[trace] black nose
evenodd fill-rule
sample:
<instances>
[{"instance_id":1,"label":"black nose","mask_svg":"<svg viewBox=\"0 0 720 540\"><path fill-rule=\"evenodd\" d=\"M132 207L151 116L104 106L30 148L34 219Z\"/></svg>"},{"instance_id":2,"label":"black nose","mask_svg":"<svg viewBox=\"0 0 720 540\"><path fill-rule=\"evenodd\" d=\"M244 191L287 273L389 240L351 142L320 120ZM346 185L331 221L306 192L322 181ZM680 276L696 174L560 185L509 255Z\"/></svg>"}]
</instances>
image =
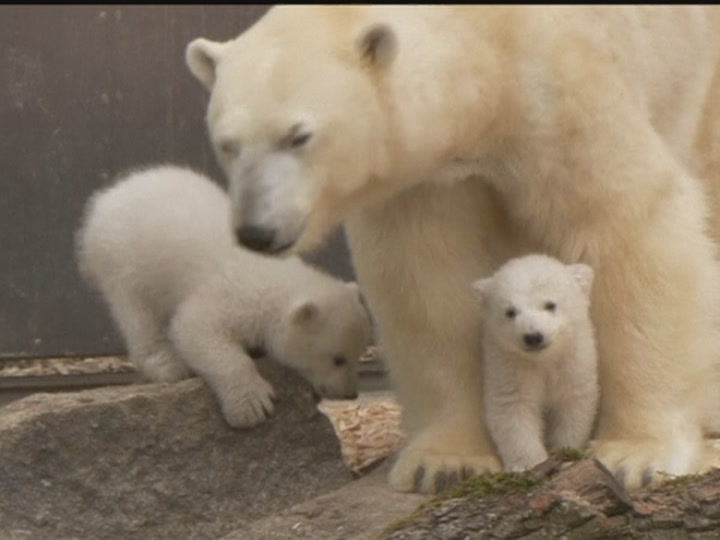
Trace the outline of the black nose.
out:
<instances>
[{"instance_id":1,"label":"black nose","mask_svg":"<svg viewBox=\"0 0 720 540\"><path fill-rule=\"evenodd\" d=\"M543 334L538 332L532 333L524 334L523 339L526 346L530 348L535 348L543 344L544 338Z\"/></svg>"},{"instance_id":2,"label":"black nose","mask_svg":"<svg viewBox=\"0 0 720 540\"><path fill-rule=\"evenodd\" d=\"M273 244L275 237L275 231L271 229L249 225L240 227L236 231L236 237L239 244L253 251L264 252L270 250Z\"/></svg>"}]
</instances>

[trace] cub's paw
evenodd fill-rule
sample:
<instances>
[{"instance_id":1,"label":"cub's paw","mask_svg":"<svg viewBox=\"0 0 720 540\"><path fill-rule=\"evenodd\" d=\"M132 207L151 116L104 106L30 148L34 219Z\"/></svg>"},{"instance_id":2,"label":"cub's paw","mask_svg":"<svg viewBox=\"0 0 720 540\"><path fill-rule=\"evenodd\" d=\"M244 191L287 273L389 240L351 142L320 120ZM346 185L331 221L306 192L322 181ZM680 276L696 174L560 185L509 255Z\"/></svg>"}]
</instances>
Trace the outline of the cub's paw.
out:
<instances>
[{"instance_id":1,"label":"cub's paw","mask_svg":"<svg viewBox=\"0 0 720 540\"><path fill-rule=\"evenodd\" d=\"M397 491L404 492L439 493L470 477L490 472L497 472L501 470L501 465L497 458L491 454L483 455L460 455L440 454L415 450L409 448L399 454L396 462L390 472L389 481L392 488Z\"/></svg>"},{"instance_id":2,"label":"cub's paw","mask_svg":"<svg viewBox=\"0 0 720 540\"><path fill-rule=\"evenodd\" d=\"M252 427L266 420L272 413L274 409L273 399L275 398L275 393L270 383L258 375L252 382L240 388L234 389L232 393L222 400L222 412L229 425L235 428L247 428Z\"/></svg>"},{"instance_id":3,"label":"cub's paw","mask_svg":"<svg viewBox=\"0 0 720 540\"><path fill-rule=\"evenodd\" d=\"M171 352L163 350L150 355L140 363L140 368L143 375L150 381L172 383L190 377L192 374L188 367Z\"/></svg>"},{"instance_id":4,"label":"cub's paw","mask_svg":"<svg viewBox=\"0 0 720 540\"><path fill-rule=\"evenodd\" d=\"M520 472L528 470L541 463L547 460L549 456L545 451L539 452L533 455L521 456L508 460L505 464L504 470L508 472Z\"/></svg>"},{"instance_id":5,"label":"cub's paw","mask_svg":"<svg viewBox=\"0 0 720 540\"><path fill-rule=\"evenodd\" d=\"M675 439L660 443L656 440L601 440L593 441L590 445L591 452L615 477L625 488L632 489L646 486L660 482L672 476L691 474L698 472L700 467L701 443L688 440L679 440Z\"/></svg>"}]
</instances>

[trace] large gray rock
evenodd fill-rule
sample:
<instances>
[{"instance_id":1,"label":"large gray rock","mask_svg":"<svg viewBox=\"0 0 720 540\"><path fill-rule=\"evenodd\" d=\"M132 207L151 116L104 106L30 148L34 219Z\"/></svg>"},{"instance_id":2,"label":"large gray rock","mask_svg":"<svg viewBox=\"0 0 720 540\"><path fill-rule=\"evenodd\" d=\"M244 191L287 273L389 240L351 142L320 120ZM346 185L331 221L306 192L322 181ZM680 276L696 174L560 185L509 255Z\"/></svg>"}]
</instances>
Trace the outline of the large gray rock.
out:
<instances>
[{"instance_id":1,"label":"large gray rock","mask_svg":"<svg viewBox=\"0 0 720 540\"><path fill-rule=\"evenodd\" d=\"M341 459L340 445L329 420L318 410L310 385L288 370L261 360L261 371L274 385L281 398L273 418L252 430L238 431L227 427L214 398L200 378L173 384L153 384L91 390L67 394L45 394L30 396L0 409L0 538L5 539L181 539L217 538L250 522L346 484L353 478Z\"/></svg>"},{"instance_id":2,"label":"large gray rock","mask_svg":"<svg viewBox=\"0 0 720 540\"><path fill-rule=\"evenodd\" d=\"M265 517L251 523L241 529L224 536L221 540L360 540L374 539L383 532L386 528L409 515L430 497L424 495L394 492L388 485L387 476L389 469L389 461L382 466L365 476L334 491L297 504L274 515Z\"/></svg>"}]
</instances>

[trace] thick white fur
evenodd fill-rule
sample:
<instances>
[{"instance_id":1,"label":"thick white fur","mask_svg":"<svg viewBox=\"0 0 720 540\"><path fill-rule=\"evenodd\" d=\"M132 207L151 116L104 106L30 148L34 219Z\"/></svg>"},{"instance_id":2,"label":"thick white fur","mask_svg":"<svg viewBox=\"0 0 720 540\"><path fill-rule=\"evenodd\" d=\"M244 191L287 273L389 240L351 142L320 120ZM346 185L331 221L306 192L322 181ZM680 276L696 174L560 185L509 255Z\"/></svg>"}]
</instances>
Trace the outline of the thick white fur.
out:
<instances>
[{"instance_id":1,"label":"thick white fur","mask_svg":"<svg viewBox=\"0 0 720 540\"><path fill-rule=\"evenodd\" d=\"M431 491L464 474L500 468L482 418L479 309L466 284L495 271L508 258L529 251L545 252L568 264L583 262L595 268L592 313L598 340L601 404L592 448L597 456L630 487L656 479L658 471L680 474L698 470L703 420L717 419L720 285L715 241L720 223L720 10L714 6L277 6L238 38L222 44L196 40L187 47L189 69L211 90L207 119L211 137L230 180L235 226L258 224L279 234L273 249L307 250L344 220L358 278L378 324L379 337L395 381L410 438L389 475L395 489ZM298 122L315 135L306 144L289 148L281 142ZM272 172L280 162L292 171L279 182Z\"/></svg>"},{"instance_id":2,"label":"thick white fur","mask_svg":"<svg viewBox=\"0 0 720 540\"><path fill-rule=\"evenodd\" d=\"M162 166L134 172L108 188L100 190L88 201L84 222L77 235L77 256L81 271L102 294L125 339L131 359L149 380L170 382L189 376L191 372L202 376L216 393L228 423L235 427L249 427L262 421L273 411L273 388L258 372L247 351L261 347L276 361L292 367L310 381L321 395L342 399L357 396L357 364L369 341L369 322L355 283L345 283L305 264L297 257L278 259L262 256L236 246L230 228L229 199L223 191L209 179L189 169L172 166ZM344 357L344 365L336 366L335 358Z\"/></svg>"},{"instance_id":3,"label":"thick white fur","mask_svg":"<svg viewBox=\"0 0 720 540\"><path fill-rule=\"evenodd\" d=\"M567 447L582 449L587 444L593 427L599 396L596 347L589 309L593 270L585 264L566 265L551 257L534 254L512 259L491 276L474 282L473 287L483 307L484 324L483 347L484 371L483 386L486 422L491 435L506 470L515 471L527 469L547 459L547 451ZM525 342L526 336L543 336L539 348L532 348Z\"/></svg>"}]
</instances>

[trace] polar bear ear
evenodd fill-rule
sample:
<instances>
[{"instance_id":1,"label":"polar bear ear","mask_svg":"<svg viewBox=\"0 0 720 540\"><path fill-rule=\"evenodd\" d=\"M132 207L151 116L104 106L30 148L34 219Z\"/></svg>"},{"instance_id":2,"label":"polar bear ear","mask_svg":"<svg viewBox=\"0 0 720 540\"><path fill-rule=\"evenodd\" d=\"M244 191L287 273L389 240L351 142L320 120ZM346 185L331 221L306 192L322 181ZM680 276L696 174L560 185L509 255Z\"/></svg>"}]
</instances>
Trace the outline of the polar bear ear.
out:
<instances>
[{"instance_id":1,"label":"polar bear ear","mask_svg":"<svg viewBox=\"0 0 720 540\"><path fill-rule=\"evenodd\" d=\"M215 82L216 74L216 67L221 58L226 47L226 43L215 42L202 38L198 38L189 43L186 49L185 58L187 66L193 75L205 86L207 90L211 90Z\"/></svg>"},{"instance_id":2,"label":"polar bear ear","mask_svg":"<svg viewBox=\"0 0 720 540\"><path fill-rule=\"evenodd\" d=\"M480 301L484 305L488 298L488 294L491 288L492 284L492 278L483 278L472 283L471 287L475 295Z\"/></svg>"},{"instance_id":3,"label":"polar bear ear","mask_svg":"<svg viewBox=\"0 0 720 540\"><path fill-rule=\"evenodd\" d=\"M589 296L594 278L594 273L593 268L586 264L579 263L571 265L568 268L571 274L578 284L583 292L584 293Z\"/></svg>"},{"instance_id":4,"label":"polar bear ear","mask_svg":"<svg viewBox=\"0 0 720 540\"><path fill-rule=\"evenodd\" d=\"M360 34L357 40L357 47L362 59L369 63L370 65L382 68L389 66L395 57L397 52L397 38L395 32L389 25L378 23L365 28Z\"/></svg>"},{"instance_id":5,"label":"polar bear ear","mask_svg":"<svg viewBox=\"0 0 720 540\"><path fill-rule=\"evenodd\" d=\"M291 310L290 317L291 322L296 325L306 325L316 320L319 315L319 308L315 302L309 300L303 301L295 305Z\"/></svg>"}]
</instances>

